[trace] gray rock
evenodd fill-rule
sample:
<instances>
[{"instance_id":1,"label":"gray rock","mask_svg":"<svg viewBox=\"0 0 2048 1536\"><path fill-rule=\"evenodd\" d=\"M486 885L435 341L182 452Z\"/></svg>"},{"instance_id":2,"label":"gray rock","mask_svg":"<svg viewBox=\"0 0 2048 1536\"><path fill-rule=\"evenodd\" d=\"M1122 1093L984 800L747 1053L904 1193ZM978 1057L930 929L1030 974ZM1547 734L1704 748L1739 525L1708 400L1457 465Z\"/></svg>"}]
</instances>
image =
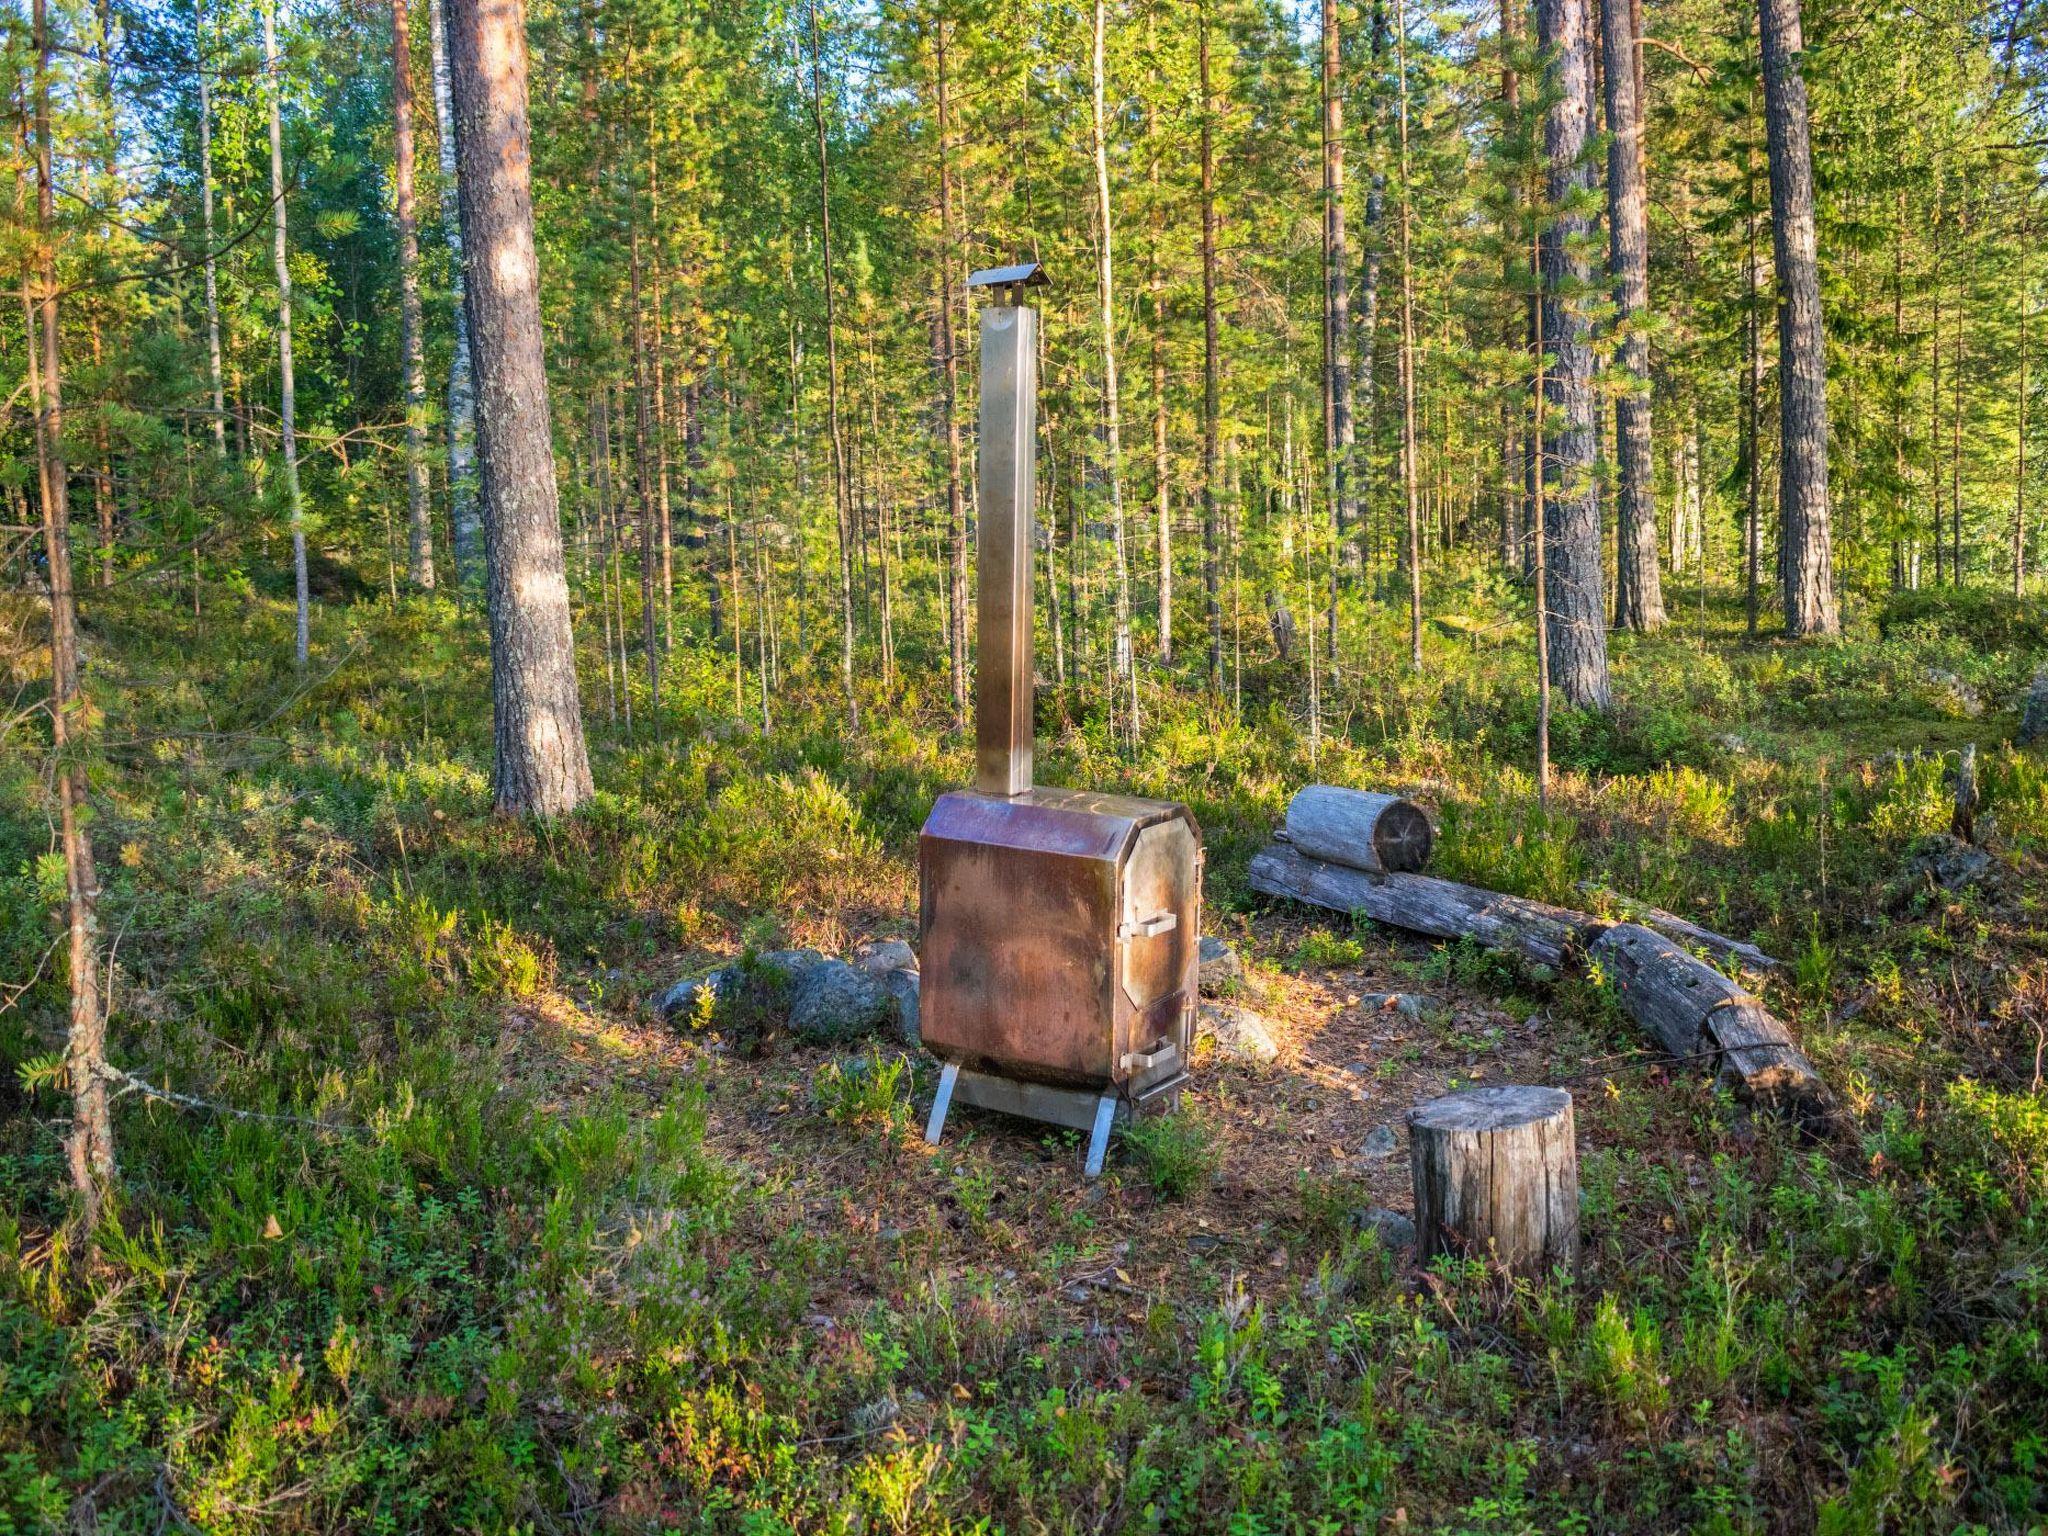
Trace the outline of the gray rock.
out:
<instances>
[{"instance_id":1,"label":"gray rock","mask_svg":"<svg viewBox=\"0 0 2048 1536\"><path fill-rule=\"evenodd\" d=\"M1923 673L1923 677L1930 687L1945 695L1956 711L1968 718L1976 718L1982 715L1984 707L1981 699L1974 688L1953 672L1929 667Z\"/></svg>"},{"instance_id":2,"label":"gray rock","mask_svg":"<svg viewBox=\"0 0 2048 1536\"><path fill-rule=\"evenodd\" d=\"M1361 1154L1365 1157L1382 1160L1394 1156L1399 1150L1398 1137L1391 1125L1382 1124L1367 1134L1361 1147Z\"/></svg>"},{"instance_id":3,"label":"gray rock","mask_svg":"<svg viewBox=\"0 0 2048 1536\"><path fill-rule=\"evenodd\" d=\"M863 946L852 961L858 968L872 975L883 976L896 971L916 971L918 967L917 955L911 945L903 940L892 939L879 941Z\"/></svg>"},{"instance_id":4,"label":"gray rock","mask_svg":"<svg viewBox=\"0 0 2048 1536\"><path fill-rule=\"evenodd\" d=\"M1213 936L1203 936L1199 942L1199 988L1205 994L1215 995L1222 992L1242 976L1242 967L1236 951L1223 939Z\"/></svg>"},{"instance_id":5,"label":"gray rock","mask_svg":"<svg viewBox=\"0 0 2048 1536\"><path fill-rule=\"evenodd\" d=\"M1270 1063L1278 1057L1279 1049L1273 1037L1271 1023L1249 1009L1226 1004L1203 1003L1198 1013L1197 1035L1212 1040L1218 1054L1226 1059L1257 1064Z\"/></svg>"},{"instance_id":6,"label":"gray rock","mask_svg":"<svg viewBox=\"0 0 2048 1536\"><path fill-rule=\"evenodd\" d=\"M1990 869L1991 855L1945 832L1916 840L1902 867L1902 882L1907 894L1931 884L1947 890L1958 890L1979 882Z\"/></svg>"},{"instance_id":7,"label":"gray rock","mask_svg":"<svg viewBox=\"0 0 2048 1536\"><path fill-rule=\"evenodd\" d=\"M1419 1019L1430 1002L1428 998L1416 994L1396 993L1376 993L1361 995L1358 1006L1366 1013L1393 1011L1411 1019Z\"/></svg>"},{"instance_id":8,"label":"gray rock","mask_svg":"<svg viewBox=\"0 0 2048 1536\"><path fill-rule=\"evenodd\" d=\"M1355 1214L1355 1221L1361 1229L1374 1231L1379 1236L1382 1246L1395 1253L1415 1247L1416 1229L1412 1219L1393 1210L1382 1207L1370 1207Z\"/></svg>"},{"instance_id":9,"label":"gray rock","mask_svg":"<svg viewBox=\"0 0 2048 1536\"><path fill-rule=\"evenodd\" d=\"M793 980L799 979L808 971L826 962L826 957L818 950L805 948L768 951L757 956L759 963L782 972Z\"/></svg>"},{"instance_id":10,"label":"gray rock","mask_svg":"<svg viewBox=\"0 0 2048 1536\"><path fill-rule=\"evenodd\" d=\"M920 1009L921 977L915 969L890 970L879 977L879 982L895 1003L897 1032L906 1045L921 1046Z\"/></svg>"},{"instance_id":11,"label":"gray rock","mask_svg":"<svg viewBox=\"0 0 2048 1536\"><path fill-rule=\"evenodd\" d=\"M2027 746L2048 737L2048 663L2044 663L2036 672L2021 707L2020 721L2015 736L2016 745Z\"/></svg>"},{"instance_id":12,"label":"gray rock","mask_svg":"<svg viewBox=\"0 0 2048 1536\"><path fill-rule=\"evenodd\" d=\"M862 1038L888 1026L896 1011L893 998L878 979L838 959L822 959L796 976L787 1022L792 1033L808 1041L833 1042Z\"/></svg>"}]
</instances>

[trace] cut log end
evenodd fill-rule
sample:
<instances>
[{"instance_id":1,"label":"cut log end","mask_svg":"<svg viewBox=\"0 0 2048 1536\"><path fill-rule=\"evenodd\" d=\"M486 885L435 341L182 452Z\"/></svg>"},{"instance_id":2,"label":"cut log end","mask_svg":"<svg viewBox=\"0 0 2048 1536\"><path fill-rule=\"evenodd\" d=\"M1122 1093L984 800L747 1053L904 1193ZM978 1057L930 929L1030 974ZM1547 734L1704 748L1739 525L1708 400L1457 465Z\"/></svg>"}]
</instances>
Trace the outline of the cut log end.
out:
<instances>
[{"instance_id":1,"label":"cut log end","mask_svg":"<svg viewBox=\"0 0 2048 1536\"><path fill-rule=\"evenodd\" d=\"M1424 1261L1440 1252L1489 1259L1518 1274L1540 1277L1558 1268L1576 1271L1579 1253L1577 1162L1572 1097L1563 1089L1516 1086L1474 1089L1433 1100L1408 1112L1418 1251Z\"/></svg>"},{"instance_id":2,"label":"cut log end","mask_svg":"<svg viewBox=\"0 0 2048 1536\"><path fill-rule=\"evenodd\" d=\"M1309 785L1295 795L1287 810L1286 829L1290 841L1307 855L1375 873L1401 873L1418 871L1426 865L1433 847L1433 830L1426 814L1411 802L1396 796L1325 785Z\"/></svg>"}]
</instances>

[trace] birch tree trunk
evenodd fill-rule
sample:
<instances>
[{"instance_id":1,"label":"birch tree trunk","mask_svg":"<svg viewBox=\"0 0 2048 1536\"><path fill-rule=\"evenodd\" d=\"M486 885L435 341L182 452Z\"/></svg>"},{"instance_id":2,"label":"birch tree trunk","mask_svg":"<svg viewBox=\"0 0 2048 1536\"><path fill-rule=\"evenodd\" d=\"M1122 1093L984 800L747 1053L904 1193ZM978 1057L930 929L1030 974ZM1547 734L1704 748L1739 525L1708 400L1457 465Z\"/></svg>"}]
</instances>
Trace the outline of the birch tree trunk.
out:
<instances>
[{"instance_id":1,"label":"birch tree trunk","mask_svg":"<svg viewBox=\"0 0 2048 1536\"><path fill-rule=\"evenodd\" d=\"M447 0L447 25L469 310L477 389L493 683L496 805L500 813L554 815L571 810L593 792L582 724L558 506L533 230L525 36L519 0Z\"/></svg>"},{"instance_id":2,"label":"birch tree trunk","mask_svg":"<svg viewBox=\"0 0 2048 1536\"><path fill-rule=\"evenodd\" d=\"M402 368L406 405L406 465L409 507L408 573L412 584L428 591L435 586L432 515L425 458L426 399L423 326L419 283L409 5L409 0L391 0L393 67L394 182L400 287Z\"/></svg>"},{"instance_id":3,"label":"birch tree trunk","mask_svg":"<svg viewBox=\"0 0 2048 1536\"><path fill-rule=\"evenodd\" d=\"M446 395L445 425L452 553L457 583L470 586L483 577L483 534L478 513L478 491L475 461L475 402L468 314L466 307L451 84L448 69L443 0L428 0L434 93L437 116L441 211L444 239L451 254L453 341Z\"/></svg>"},{"instance_id":4,"label":"birch tree trunk","mask_svg":"<svg viewBox=\"0 0 2048 1536\"><path fill-rule=\"evenodd\" d=\"M1779 296L1781 455L1780 488L1783 585L1787 634L1794 636L1839 634L1840 622L1833 582L1827 468L1826 374L1807 95L1799 58L1804 50L1799 0L1759 0L1767 142L1771 182L1773 253Z\"/></svg>"},{"instance_id":5,"label":"birch tree trunk","mask_svg":"<svg viewBox=\"0 0 2048 1536\"><path fill-rule=\"evenodd\" d=\"M1545 57L1549 100L1544 127L1548 223L1541 240L1543 330L1554 358L1545 384L1551 424L1540 467L1546 480L1546 581L1541 589L1553 681L1568 702L1576 707L1606 710L1610 696L1606 647L1601 535L1594 479L1592 347L1585 303L1591 280L1584 251L1591 228L1582 204L1593 180L1587 155L1590 73L1587 0L1536 0L1538 43Z\"/></svg>"},{"instance_id":6,"label":"birch tree trunk","mask_svg":"<svg viewBox=\"0 0 2048 1536\"><path fill-rule=\"evenodd\" d=\"M275 14L277 0L263 0L262 18L266 73L268 78L268 118L273 229L273 261L279 304L278 343L280 378L280 456L285 480L294 570L295 604L295 662L304 667L309 657L310 602L295 420L295 380L292 341L292 286L288 260L288 236L281 126L281 60L276 43Z\"/></svg>"},{"instance_id":7,"label":"birch tree trunk","mask_svg":"<svg viewBox=\"0 0 2048 1536\"><path fill-rule=\"evenodd\" d=\"M1648 244L1643 135L1645 109L1638 93L1637 55L1640 43L1632 28L1630 0L1601 0L1605 105L1609 133L1608 176L1610 263L1619 338L1616 361L1626 386L1615 405L1618 470L1615 622L1618 628L1649 633L1665 623L1655 511L1651 388L1648 339Z\"/></svg>"}]
</instances>

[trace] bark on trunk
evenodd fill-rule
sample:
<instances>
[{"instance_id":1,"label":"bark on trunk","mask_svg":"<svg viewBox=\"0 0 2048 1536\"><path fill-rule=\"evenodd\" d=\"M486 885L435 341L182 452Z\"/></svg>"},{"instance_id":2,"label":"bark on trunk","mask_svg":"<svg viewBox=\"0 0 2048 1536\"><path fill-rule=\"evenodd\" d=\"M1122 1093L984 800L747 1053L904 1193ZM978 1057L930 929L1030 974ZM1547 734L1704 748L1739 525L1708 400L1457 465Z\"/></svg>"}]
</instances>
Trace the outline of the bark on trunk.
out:
<instances>
[{"instance_id":1,"label":"bark on trunk","mask_svg":"<svg viewBox=\"0 0 2048 1536\"><path fill-rule=\"evenodd\" d=\"M1204 322L1204 398L1202 463L1203 485L1203 575L1208 636L1207 679L1212 695L1222 692L1222 637L1220 591L1220 494L1218 485L1220 416L1220 350L1217 299L1217 248L1218 216L1215 191L1209 7L1206 0L1200 0L1199 21L1201 257Z\"/></svg>"},{"instance_id":2,"label":"bark on trunk","mask_svg":"<svg viewBox=\"0 0 2048 1536\"><path fill-rule=\"evenodd\" d=\"M36 209L40 298L40 338L31 324L28 337L28 381L35 410L37 456L50 601L51 687L50 713L62 850L66 868L69 1004L65 1067L72 1098L72 1124L66 1143L69 1178L79 1198L78 1219L87 1232L98 1224L102 1194L116 1173L107 1086L104 1009L99 987L97 876L86 820L88 783L84 756L92 713L81 696L76 613L69 530L68 468L63 445L59 287L55 248L55 198L50 97L52 44L45 0L32 0L31 21L36 58L34 82Z\"/></svg>"},{"instance_id":3,"label":"bark on trunk","mask_svg":"<svg viewBox=\"0 0 2048 1536\"><path fill-rule=\"evenodd\" d=\"M840 602L840 678L847 726L858 726L858 707L854 683L855 619L854 612L853 549L855 533L845 438L841 423L836 315L835 272L832 244L828 143L821 84L822 43L816 0L810 0L809 13L811 100L819 178L822 276L825 310L827 369L828 433L832 455L836 526L838 542Z\"/></svg>"},{"instance_id":4,"label":"bark on trunk","mask_svg":"<svg viewBox=\"0 0 2048 1536\"><path fill-rule=\"evenodd\" d=\"M1352 393L1350 300L1345 202L1345 155L1338 0L1321 0L1321 57L1324 217L1324 365L1329 424L1329 493L1339 551L1344 550L1358 512L1352 470L1355 442Z\"/></svg>"},{"instance_id":5,"label":"bark on trunk","mask_svg":"<svg viewBox=\"0 0 2048 1536\"><path fill-rule=\"evenodd\" d=\"M533 230L526 44L519 0L448 0L447 16L469 312L477 389L493 683L496 805L505 814L555 815L572 809L593 791L582 723L557 498Z\"/></svg>"},{"instance_id":6,"label":"bark on trunk","mask_svg":"<svg viewBox=\"0 0 2048 1536\"><path fill-rule=\"evenodd\" d=\"M408 0L391 0L393 67L394 180L401 309L401 357L406 406L406 464L409 510L408 574L414 586L429 590L435 586L432 514L425 457L426 407L424 344L420 291L415 190L415 154Z\"/></svg>"},{"instance_id":7,"label":"bark on trunk","mask_svg":"<svg viewBox=\"0 0 2048 1536\"><path fill-rule=\"evenodd\" d=\"M1410 179L1405 8L1401 0L1394 0L1397 85L1398 145L1401 183L1399 225L1401 293L1400 385L1402 393L1402 466L1406 544L1405 561L1409 592L1410 662L1412 671L1422 671L1422 588L1420 514L1418 502L1418 440L1416 414L1416 334L1413 310L1413 274L1411 244L1412 206Z\"/></svg>"},{"instance_id":8,"label":"bark on trunk","mask_svg":"<svg viewBox=\"0 0 2048 1536\"><path fill-rule=\"evenodd\" d=\"M282 65L275 34L275 0L264 0L262 18L267 88L273 233L273 264L278 294L278 347L280 378L280 454L287 499L294 572L295 606L295 662L304 667L309 657L310 599L296 436L292 312L292 286L288 258L288 233L281 126Z\"/></svg>"},{"instance_id":9,"label":"bark on trunk","mask_svg":"<svg viewBox=\"0 0 2048 1536\"><path fill-rule=\"evenodd\" d=\"M1651 383L1648 338L1648 243L1643 138L1645 108L1638 94L1637 39L1632 29L1630 0L1602 0L1605 106L1609 133L1608 180L1610 263L1619 336L1616 363L1623 376L1623 391L1616 400L1617 492L1616 627L1651 632L1665 623L1654 498Z\"/></svg>"},{"instance_id":10,"label":"bark on trunk","mask_svg":"<svg viewBox=\"0 0 2048 1536\"><path fill-rule=\"evenodd\" d=\"M1803 45L1799 0L1759 0L1771 197L1774 260L1779 294L1781 454L1780 489L1783 584L1787 633L1794 636L1838 634L1841 629L1833 581L1827 471L1826 373L1807 97L1800 61Z\"/></svg>"},{"instance_id":11,"label":"bark on trunk","mask_svg":"<svg viewBox=\"0 0 2048 1536\"><path fill-rule=\"evenodd\" d=\"M1537 0L1537 39L1546 58L1550 101L1545 120L1546 198L1553 217L1541 240L1544 333L1553 357L1546 384L1550 429L1541 467L1546 481L1546 581L1543 593L1551 670L1556 687L1574 706L1605 711L1610 700L1602 571L1602 541L1593 471L1593 361L1586 301L1591 278L1582 251L1591 226L1580 204L1592 182L1587 155L1590 70L1587 0Z\"/></svg>"},{"instance_id":12,"label":"bark on trunk","mask_svg":"<svg viewBox=\"0 0 2048 1536\"><path fill-rule=\"evenodd\" d=\"M1094 0L1091 63L1093 168L1099 227L1097 290L1103 364L1102 400L1114 560L1114 624L1111 661L1112 719L1120 702L1114 694L1125 692L1127 734L1135 742L1141 725L1132 636L1131 591L1122 472L1120 405L1116 350L1113 284L1113 216L1109 190L1106 109L1106 0Z\"/></svg>"},{"instance_id":13,"label":"bark on trunk","mask_svg":"<svg viewBox=\"0 0 2048 1536\"><path fill-rule=\"evenodd\" d=\"M966 729L968 700L966 584L967 578L967 537L962 480L962 452L959 419L959 388L952 265L955 249L952 208L952 172L948 141L949 116L946 19L940 15L934 25L937 138L941 240L938 254L940 315L938 328L944 386L943 407L946 448L946 478L948 558L948 642L954 730Z\"/></svg>"},{"instance_id":14,"label":"bark on trunk","mask_svg":"<svg viewBox=\"0 0 2048 1536\"><path fill-rule=\"evenodd\" d=\"M451 254L453 340L446 396L445 426L452 554L457 582L468 587L483 579L483 534L479 516L475 448L475 395L464 280L451 83L448 69L443 0L428 0L433 81L437 117L441 215L444 238Z\"/></svg>"},{"instance_id":15,"label":"bark on trunk","mask_svg":"<svg viewBox=\"0 0 2048 1536\"><path fill-rule=\"evenodd\" d=\"M226 422L214 230L214 203L210 88L208 82L210 66L206 48L203 0L194 6L194 36L202 224L202 256L204 299L208 340L208 361L212 408L211 424L217 456L226 457Z\"/></svg>"}]
</instances>

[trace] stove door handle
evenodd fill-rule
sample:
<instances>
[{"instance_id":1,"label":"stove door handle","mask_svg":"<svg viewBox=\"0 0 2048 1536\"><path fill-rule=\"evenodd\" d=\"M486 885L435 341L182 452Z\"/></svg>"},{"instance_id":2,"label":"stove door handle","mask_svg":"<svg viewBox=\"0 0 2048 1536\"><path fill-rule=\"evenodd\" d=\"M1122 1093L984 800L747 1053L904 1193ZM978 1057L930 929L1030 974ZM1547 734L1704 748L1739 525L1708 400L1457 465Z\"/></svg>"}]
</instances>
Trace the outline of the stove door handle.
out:
<instances>
[{"instance_id":1,"label":"stove door handle","mask_svg":"<svg viewBox=\"0 0 2048 1536\"><path fill-rule=\"evenodd\" d=\"M1122 1066L1127 1070L1147 1071L1161 1063L1177 1059L1179 1054L1178 1043L1169 1037L1163 1037L1145 1052L1127 1052L1122 1059Z\"/></svg>"},{"instance_id":2,"label":"stove door handle","mask_svg":"<svg viewBox=\"0 0 2048 1536\"><path fill-rule=\"evenodd\" d=\"M1178 926L1179 919L1178 912L1164 911L1143 919L1122 924L1117 932L1120 939L1156 937L1175 930Z\"/></svg>"}]
</instances>

